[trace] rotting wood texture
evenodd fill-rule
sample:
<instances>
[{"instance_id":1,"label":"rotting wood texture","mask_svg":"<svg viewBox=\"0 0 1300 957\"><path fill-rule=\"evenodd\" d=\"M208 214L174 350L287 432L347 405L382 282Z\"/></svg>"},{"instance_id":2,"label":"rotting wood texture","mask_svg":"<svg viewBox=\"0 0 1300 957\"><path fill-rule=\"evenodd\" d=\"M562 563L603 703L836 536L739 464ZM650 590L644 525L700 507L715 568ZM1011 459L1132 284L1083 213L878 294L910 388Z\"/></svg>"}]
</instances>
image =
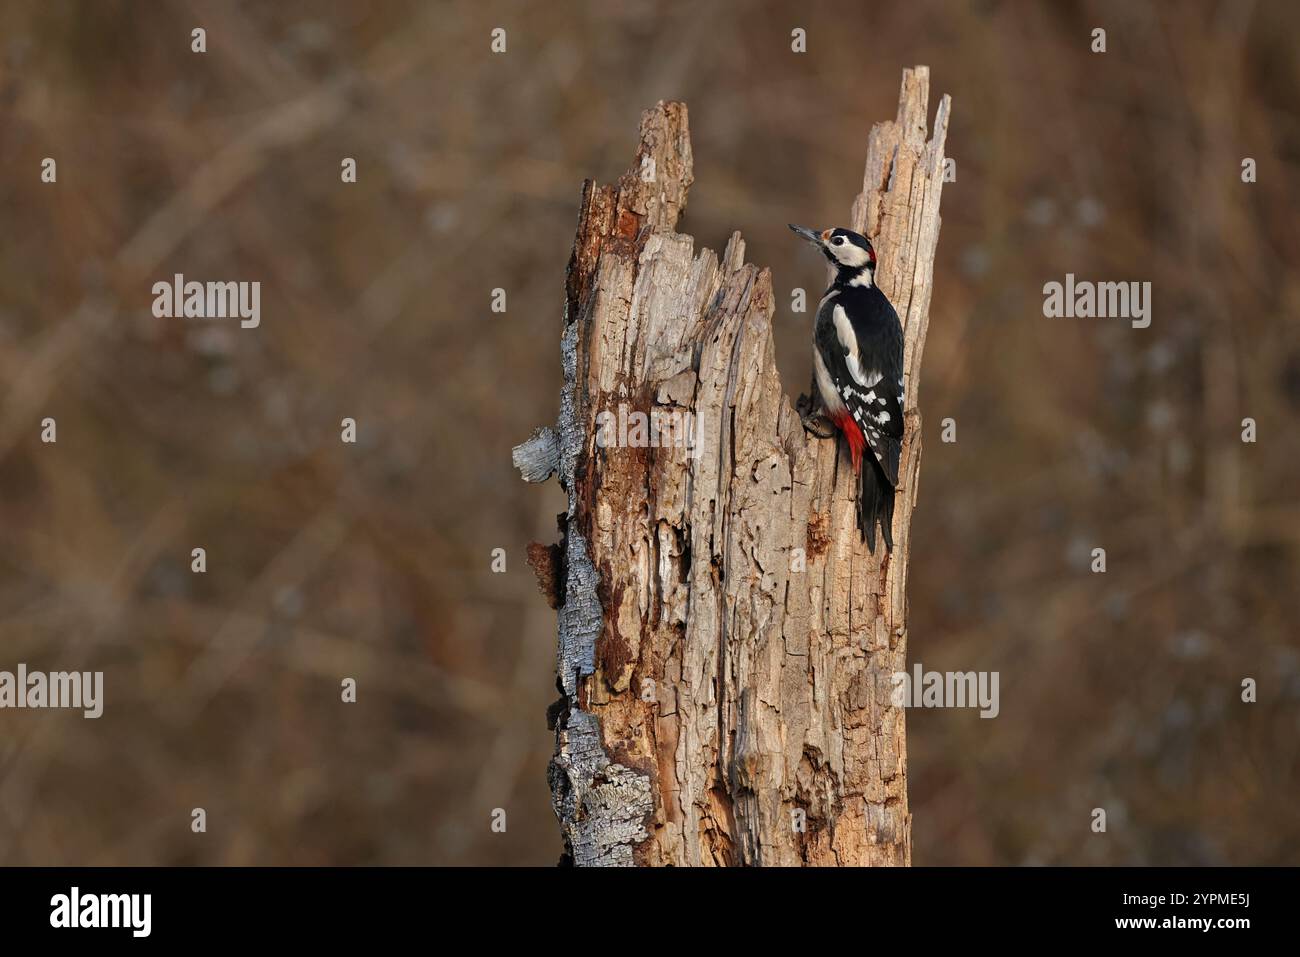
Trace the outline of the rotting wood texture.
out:
<instances>
[{"instance_id":1,"label":"rotting wood texture","mask_svg":"<svg viewBox=\"0 0 1300 957\"><path fill-rule=\"evenodd\" d=\"M515 463L529 482L557 475L569 497L558 547L530 549L530 559L558 612L557 701L550 714L557 743L549 777L569 862L580 865L903 865L911 863L904 711L891 703L892 674L906 669L906 578L920 455L917 385L930 301L949 104L943 96L927 142L928 68L904 70L897 117L870 130L863 190L852 205L850 226L870 237L882 257L876 278L904 322L907 409L892 557L869 555L855 528L851 467L838 442L808 435L781 386L773 356L771 274L744 261L744 242L734 233L721 257L673 231L693 178L686 107L664 102L643 114L636 162L615 186L586 183L567 281L561 345L564 380L558 420L515 449Z\"/></svg>"}]
</instances>

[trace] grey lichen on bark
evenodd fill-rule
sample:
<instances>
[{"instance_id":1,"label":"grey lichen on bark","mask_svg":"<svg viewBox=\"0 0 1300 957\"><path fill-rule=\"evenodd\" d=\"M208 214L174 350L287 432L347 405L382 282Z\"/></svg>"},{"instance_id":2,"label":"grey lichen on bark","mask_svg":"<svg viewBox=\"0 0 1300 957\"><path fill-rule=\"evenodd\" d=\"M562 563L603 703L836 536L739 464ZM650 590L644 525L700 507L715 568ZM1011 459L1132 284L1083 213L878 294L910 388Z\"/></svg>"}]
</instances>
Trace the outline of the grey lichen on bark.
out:
<instances>
[{"instance_id":1,"label":"grey lichen on bark","mask_svg":"<svg viewBox=\"0 0 1300 957\"><path fill-rule=\"evenodd\" d=\"M905 70L897 118L870 131L863 191L852 205L851 224L871 237L882 259L876 276L904 323L907 417L891 558L868 553L855 527L851 465L836 441L808 435L778 380L771 333L773 301L769 272L744 262L744 242L734 233L721 257L673 231L693 178L687 112L681 103L661 103L643 115L637 159L615 186L586 183L568 275L561 349L564 377L558 421L515 449L515 463L531 482L556 474L568 496L559 549L529 549L560 567L538 570L539 581L554 581L558 618L556 749L549 780L569 859L577 865L865 865L910 863L904 713L892 700L892 678L906 663L905 585L920 455L917 385L928 317L949 104L944 96L927 140L928 69Z\"/></svg>"}]
</instances>

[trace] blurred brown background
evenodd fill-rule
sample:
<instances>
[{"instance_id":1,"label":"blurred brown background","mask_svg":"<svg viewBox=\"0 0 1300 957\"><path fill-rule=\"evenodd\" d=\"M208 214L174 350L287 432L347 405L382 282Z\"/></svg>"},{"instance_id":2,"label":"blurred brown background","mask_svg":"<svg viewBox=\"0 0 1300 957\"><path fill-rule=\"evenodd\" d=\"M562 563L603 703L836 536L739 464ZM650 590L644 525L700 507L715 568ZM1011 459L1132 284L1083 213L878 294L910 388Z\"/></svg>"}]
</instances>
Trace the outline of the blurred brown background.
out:
<instances>
[{"instance_id":1,"label":"blurred brown background","mask_svg":"<svg viewBox=\"0 0 1300 957\"><path fill-rule=\"evenodd\" d=\"M510 466L510 447L555 416L562 284L583 177L613 180L631 161L640 111L664 97L690 106L697 179L680 229L716 250L739 228L754 262L773 267L779 363L792 398L808 383L810 316L790 313L790 288L820 289L825 272L784 223L836 224L859 189L869 125L893 116L902 67L929 64L933 97L951 92L957 181L947 187L921 398L927 438L910 580L911 658L932 670L999 670L1002 715L913 710L908 719L917 864L1300 864L1300 501L1296 471L1300 362L1297 190L1300 7L1293 3L516 3L11 2L0 13L0 669L104 670L105 714L95 722L69 712L0 711L0 864L553 864L560 848L545 781L555 625L523 560L529 539L553 540L560 490L523 486ZM197 280L261 280L263 324L153 318L151 285L178 272ZM1078 278L1153 282L1153 324L1042 317L1043 283ZM341 417L358 419L358 445L339 443ZM190 548L207 548L208 574L190 574ZM58 419L57 445L39 443L42 417ZM358 159L359 183L340 183L342 157ZM339 703L343 676L358 679L358 703ZM1108 809L1108 834L1090 833L1090 810ZM1108 549L1108 573L1088 572L1094 546ZM190 833L191 808L208 810L208 833ZM58 184L38 180L44 156L58 160ZM489 53L492 28L507 29L507 54ZM1242 417L1258 420L1259 442L1240 442ZM1240 702L1242 678L1258 680L1259 703ZM792 28L807 29L808 54L790 52ZM207 29L207 54L189 51L193 27ZM1258 183L1240 182L1244 156L1258 160ZM956 419L958 442L939 442L942 418ZM1096 26L1107 28L1108 53L1089 52ZM495 287L508 291L507 313L489 311ZM489 829L494 807L508 811L506 834ZM490 572L496 547L508 551L506 574Z\"/></svg>"}]
</instances>

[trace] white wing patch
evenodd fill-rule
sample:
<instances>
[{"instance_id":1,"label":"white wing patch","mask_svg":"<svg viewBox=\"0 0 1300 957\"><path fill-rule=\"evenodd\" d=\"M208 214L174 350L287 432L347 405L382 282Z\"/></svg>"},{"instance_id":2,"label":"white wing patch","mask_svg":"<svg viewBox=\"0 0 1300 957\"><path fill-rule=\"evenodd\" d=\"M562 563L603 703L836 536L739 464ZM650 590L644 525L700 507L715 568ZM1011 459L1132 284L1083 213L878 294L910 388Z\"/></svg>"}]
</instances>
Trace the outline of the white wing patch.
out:
<instances>
[{"instance_id":1,"label":"white wing patch","mask_svg":"<svg viewBox=\"0 0 1300 957\"><path fill-rule=\"evenodd\" d=\"M846 353L846 365L850 373L858 383L870 389L875 386L884 378L878 370L862 370L856 340L851 323L844 308L837 303L833 309L832 316L838 340Z\"/></svg>"},{"instance_id":2,"label":"white wing patch","mask_svg":"<svg viewBox=\"0 0 1300 957\"><path fill-rule=\"evenodd\" d=\"M869 448L887 472L886 457L899 441L897 437L882 430L893 418L888 409L888 384L881 385L885 377L880 370L863 368L851 322L843 306L832 304L831 317L838 342L845 355L845 366L851 377L851 382L834 382L818 350L814 350L814 367L817 387L829 412L834 415L847 410L859 426ZM905 393L903 376L897 379L899 408L902 408ZM823 305L833 302L834 290L823 298Z\"/></svg>"},{"instance_id":3,"label":"white wing patch","mask_svg":"<svg viewBox=\"0 0 1300 957\"><path fill-rule=\"evenodd\" d=\"M833 308L832 315L834 325L839 342L846 352L846 364L851 375L859 382L863 382L860 366L858 349L851 323L844 308L837 303Z\"/></svg>"}]
</instances>

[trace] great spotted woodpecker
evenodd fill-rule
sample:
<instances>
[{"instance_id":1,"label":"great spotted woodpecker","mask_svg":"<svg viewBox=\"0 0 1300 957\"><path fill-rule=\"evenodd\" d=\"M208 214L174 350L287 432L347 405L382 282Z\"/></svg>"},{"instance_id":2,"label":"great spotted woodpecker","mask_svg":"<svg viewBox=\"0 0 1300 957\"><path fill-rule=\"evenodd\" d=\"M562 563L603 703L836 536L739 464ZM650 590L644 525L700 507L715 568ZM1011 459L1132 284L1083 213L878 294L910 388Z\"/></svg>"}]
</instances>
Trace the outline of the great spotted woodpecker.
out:
<instances>
[{"instance_id":1,"label":"great spotted woodpecker","mask_svg":"<svg viewBox=\"0 0 1300 957\"><path fill-rule=\"evenodd\" d=\"M892 524L903 429L903 337L898 315L875 283L876 254L866 237L842 227L817 231L790 224L791 230L820 248L836 272L819 305L814 332L814 374L823 414L805 418L806 427L821 437L831 437L835 431L824 427L826 418L844 435L858 480L857 517L859 530L874 555L877 520L887 549L892 552Z\"/></svg>"}]
</instances>

